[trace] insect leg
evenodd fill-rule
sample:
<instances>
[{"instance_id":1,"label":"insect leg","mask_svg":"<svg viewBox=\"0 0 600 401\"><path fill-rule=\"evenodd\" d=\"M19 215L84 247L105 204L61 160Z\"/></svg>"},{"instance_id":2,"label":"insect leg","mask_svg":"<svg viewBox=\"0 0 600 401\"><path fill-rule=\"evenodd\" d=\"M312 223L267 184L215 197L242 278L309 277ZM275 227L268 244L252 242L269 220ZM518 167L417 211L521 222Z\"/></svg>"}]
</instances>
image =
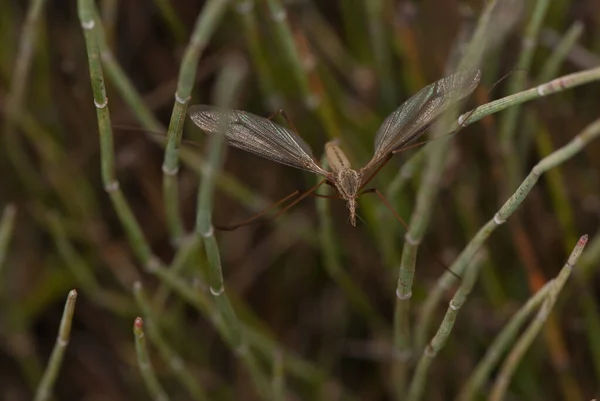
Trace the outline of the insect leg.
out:
<instances>
[{"instance_id":1,"label":"insect leg","mask_svg":"<svg viewBox=\"0 0 600 401\"><path fill-rule=\"evenodd\" d=\"M333 199L340 199L340 196L338 195L329 195L313 193L313 194L310 195L318 198Z\"/></svg>"},{"instance_id":2,"label":"insect leg","mask_svg":"<svg viewBox=\"0 0 600 401\"><path fill-rule=\"evenodd\" d=\"M377 194L384 204L393 214L396 218L405 228L407 233L410 231L410 228L406 222L402 219L382 193L376 188L366 189L366 190L362 191L360 195L367 193L373 193ZM460 281L462 280L461 277L448 268L448 266L432 253L434 259L439 265L443 267L443 269L449 272ZM427 250L424 244L420 245Z\"/></svg>"},{"instance_id":3,"label":"insect leg","mask_svg":"<svg viewBox=\"0 0 600 401\"><path fill-rule=\"evenodd\" d=\"M377 194L384 204L392 213L401 224L403 225L407 232L408 232L410 228L407 224L400 216L391 205L385 197L379 190L375 188L370 188L372 189L367 189L361 192L359 196L368 193L373 193Z\"/></svg>"},{"instance_id":4,"label":"insect leg","mask_svg":"<svg viewBox=\"0 0 600 401\"><path fill-rule=\"evenodd\" d=\"M387 157L383 159L377 167L368 177L368 178L361 183L360 189L364 188L378 173L387 163L391 158L394 154L392 151ZM374 190L366 190L362 192L364 193L368 192L374 192Z\"/></svg>"},{"instance_id":5,"label":"insect leg","mask_svg":"<svg viewBox=\"0 0 600 401\"><path fill-rule=\"evenodd\" d=\"M314 186L308 190L306 191L296 199L288 205L279 211L273 218L275 219L295 205L308 196L312 194L328 180L324 179Z\"/></svg>"},{"instance_id":6,"label":"insect leg","mask_svg":"<svg viewBox=\"0 0 600 401\"><path fill-rule=\"evenodd\" d=\"M279 110L273 113L266 119L271 120L273 119L279 115L283 116L287 123L294 132L299 135L298 131L294 125L290 118L287 114L284 109L279 109Z\"/></svg>"},{"instance_id":7,"label":"insect leg","mask_svg":"<svg viewBox=\"0 0 600 401\"><path fill-rule=\"evenodd\" d=\"M232 225L214 225L216 229L223 231L232 231L243 226L257 222L259 218L263 216L270 211L291 199L292 199L300 194L300 196L275 214L271 219L275 219L305 198L310 195L327 181L323 180L316 185L303 193L298 190L295 191L252 216L242 222Z\"/></svg>"},{"instance_id":8,"label":"insect leg","mask_svg":"<svg viewBox=\"0 0 600 401\"><path fill-rule=\"evenodd\" d=\"M291 199L298 195L301 192L297 190L272 204L266 208L258 212L249 218L239 223L232 225L227 225L229 226L214 224L215 228L219 230L226 231L231 231L241 227L253 223L257 219L269 212L271 210Z\"/></svg>"}]
</instances>

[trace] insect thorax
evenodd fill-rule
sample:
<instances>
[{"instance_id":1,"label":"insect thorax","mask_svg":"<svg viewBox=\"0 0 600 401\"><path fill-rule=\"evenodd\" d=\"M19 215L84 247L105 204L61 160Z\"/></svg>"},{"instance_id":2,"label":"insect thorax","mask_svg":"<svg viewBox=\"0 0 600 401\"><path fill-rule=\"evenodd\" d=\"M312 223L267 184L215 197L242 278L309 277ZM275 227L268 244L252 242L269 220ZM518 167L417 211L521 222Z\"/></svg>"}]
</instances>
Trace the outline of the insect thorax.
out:
<instances>
[{"instance_id":1,"label":"insect thorax","mask_svg":"<svg viewBox=\"0 0 600 401\"><path fill-rule=\"evenodd\" d=\"M361 178L358 172L352 169L344 169L335 173L336 180L335 182L336 188L343 199L348 200L355 199L357 195L361 182Z\"/></svg>"}]
</instances>

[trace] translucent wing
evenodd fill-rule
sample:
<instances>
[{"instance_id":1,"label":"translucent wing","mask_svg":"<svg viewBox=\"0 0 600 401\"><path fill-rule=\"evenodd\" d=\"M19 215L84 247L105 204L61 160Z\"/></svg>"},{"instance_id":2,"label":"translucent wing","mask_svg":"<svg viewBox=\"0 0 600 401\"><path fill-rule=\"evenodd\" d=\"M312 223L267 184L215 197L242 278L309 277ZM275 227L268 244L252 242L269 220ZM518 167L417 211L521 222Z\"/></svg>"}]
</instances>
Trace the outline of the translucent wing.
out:
<instances>
[{"instance_id":1,"label":"translucent wing","mask_svg":"<svg viewBox=\"0 0 600 401\"><path fill-rule=\"evenodd\" d=\"M472 93L479 83L481 74L479 69L473 69L458 72L426 86L406 101L402 105L386 118L376 135L374 156L371 160L362 170L366 170L376 165L393 151L416 139L422 134L454 103Z\"/></svg>"},{"instance_id":2,"label":"translucent wing","mask_svg":"<svg viewBox=\"0 0 600 401\"><path fill-rule=\"evenodd\" d=\"M190 106L188 112L193 122L199 127L206 132L215 134L220 133L224 134L226 141L229 145L282 164L309 171L327 177L327 172L318 165L308 144L292 131L278 125L265 118L247 112L220 108L204 105Z\"/></svg>"}]
</instances>

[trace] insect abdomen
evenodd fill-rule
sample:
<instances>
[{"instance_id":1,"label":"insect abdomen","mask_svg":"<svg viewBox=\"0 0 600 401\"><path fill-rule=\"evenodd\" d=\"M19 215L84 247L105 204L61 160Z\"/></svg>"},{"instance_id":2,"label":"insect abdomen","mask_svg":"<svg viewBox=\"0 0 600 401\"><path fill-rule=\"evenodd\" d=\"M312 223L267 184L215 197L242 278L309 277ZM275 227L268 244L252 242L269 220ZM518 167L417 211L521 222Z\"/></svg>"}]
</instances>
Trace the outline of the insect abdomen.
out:
<instances>
[{"instance_id":1,"label":"insect abdomen","mask_svg":"<svg viewBox=\"0 0 600 401\"><path fill-rule=\"evenodd\" d=\"M325 144L325 151L329 166L332 171L336 173L340 171L350 169L351 165L348 159L342 150L337 144L337 141L331 141Z\"/></svg>"}]
</instances>

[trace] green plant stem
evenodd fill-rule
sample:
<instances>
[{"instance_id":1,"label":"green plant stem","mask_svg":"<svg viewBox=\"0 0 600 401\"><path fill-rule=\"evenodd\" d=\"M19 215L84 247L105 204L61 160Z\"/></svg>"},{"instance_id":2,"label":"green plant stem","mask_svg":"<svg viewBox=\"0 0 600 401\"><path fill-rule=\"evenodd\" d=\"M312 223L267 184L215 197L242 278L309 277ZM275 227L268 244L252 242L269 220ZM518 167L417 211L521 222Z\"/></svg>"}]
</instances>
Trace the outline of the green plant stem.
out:
<instances>
[{"instance_id":1,"label":"green plant stem","mask_svg":"<svg viewBox=\"0 0 600 401\"><path fill-rule=\"evenodd\" d=\"M198 62L209 40L225 12L228 0L211 0L206 2L197 20L188 45L186 49L181 63L174 104L168 129L168 140L163 162L163 195L165 202L167 222L172 242L176 245L183 235L183 226L179 210L179 201L177 175L179 168L179 151L187 107L190 100L197 69Z\"/></svg>"},{"instance_id":2,"label":"green plant stem","mask_svg":"<svg viewBox=\"0 0 600 401\"><path fill-rule=\"evenodd\" d=\"M97 114L100 139L101 167L102 179L105 190L109 196L128 237L130 244L140 262L147 267L152 264L158 263L151 250L120 188L115 172L115 167L112 131L108 104L102 71L98 37L101 33L96 20L93 0L78 0L78 11L80 21L85 37L94 102Z\"/></svg>"},{"instance_id":3,"label":"green plant stem","mask_svg":"<svg viewBox=\"0 0 600 401\"><path fill-rule=\"evenodd\" d=\"M291 28L288 23L286 10L280 0L264 0L268 8L271 23L275 33L275 39L277 40L287 62L296 85L300 92L304 103L308 109L313 110L320 104L321 100L318 96L311 91L306 73L303 69L303 63L296 47Z\"/></svg>"},{"instance_id":4,"label":"green plant stem","mask_svg":"<svg viewBox=\"0 0 600 401\"><path fill-rule=\"evenodd\" d=\"M569 245L577 241L576 227L572 204L569 198L563 169L559 168L548 172L547 178L547 190L551 200L554 212L562 228L563 242L567 248L566 252L570 252ZM575 276L579 307L586 321L585 330L593 357L596 376L600 378L600 347L594 345L600 336L600 315L595 305L590 285L579 274ZM558 74L564 61L583 33L583 23L575 22L557 44L545 63L537 79L539 83L547 81ZM581 398L581 391L573 390L573 383L577 383L572 371L568 368L569 360L563 353L555 350L552 359L561 382L565 399L576 399ZM524 132L535 132L534 139L538 154L542 157L551 153L554 148L550 134L546 128L540 122L536 114L528 112ZM552 349L558 348L549 341L548 346ZM560 313L562 308L558 305L556 314Z\"/></svg>"},{"instance_id":5,"label":"green plant stem","mask_svg":"<svg viewBox=\"0 0 600 401\"><path fill-rule=\"evenodd\" d=\"M417 157L412 158L399 169L397 173L388 186L386 196L390 204L395 206L399 211L401 195L409 182L418 172L422 170L425 159L425 153L419 153ZM398 253L396 228L381 225L379 232L379 240L386 264L392 268L400 265L401 258ZM389 210L380 207L378 220L382 221L385 217L389 216Z\"/></svg>"},{"instance_id":6,"label":"green plant stem","mask_svg":"<svg viewBox=\"0 0 600 401\"><path fill-rule=\"evenodd\" d=\"M167 343L161 332L149 302L143 291L142 286L140 282L134 282L133 291L138 306L142 311L146 330L151 340L156 346L163 360L169 365L175 376L185 387L194 400L208 400L206 393L199 384L197 378L194 377L181 356L177 354L171 345Z\"/></svg>"},{"instance_id":7,"label":"green plant stem","mask_svg":"<svg viewBox=\"0 0 600 401\"><path fill-rule=\"evenodd\" d=\"M201 246L201 239L194 235L189 235L180 241L180 245L169 267L169 269L173 274L180 275L185 268L190 265L195 254L197 254ZM166 302L173 290L163 282L161 285L155 292L153 299L153 304L155 311L159 313L164 309Z\"/></svg>"},{"instance_id":8,"label":"green plant stem","mask_svg":"<svg viewBox=\"0 0 600 401\"><path fill-rule=\"evenodd\" d=\"M285 374L283 360L283 355L281 351L277 351L274 355L272 381L272 392L274 401L285 401Z\"/></svg>"},{"instance_id":9,"label":"green plant stem","mask_svg":"<svg viewBox=\"0 0 600 401\"><path fill-rule=\"evenodd\" d=\"M455 275L461 275L471 260L474 254L479 250L490 235L512 215L519 205L523 202L542 174L568 160L584 148L590 142L600 135L600 118L588 126L570 142L543 159L535 165L529 174L512 196L508 199L491 220L486 223L471 240L448 270L454 273L447 272L443 274L429 294L423 306L420 319L416 329L416 344L424 344L435 309L443 294L456 280Z\"/></svg>"},{"instance_id":10,"label":"green plant stem","mask_svg":"<svg viewBox=\"0 0 600 401\"><path fill-rule=\"evenodd\" d=\"M412 401L416 401L421 400L427 378L427 374L429 367L439 352L445 345L451 333L460 308L463 306L475 283L481 266L483 263L482 258L473 258L478 260L473 260L469 265L464 275L461 285L450 302L442 322L438 330L433 338L425 348L419 360L407 394L407 400Z\"/></svg>"},{"instance_id":11,"label":"green plant stem","mask_svg":"<svg viewBox=\"0 0 600 401\"><path fill-rule=\"evenodd\" d=\"M151 398L155 401L167 401L170 399L160 384L157 378L149 356L146 341L144 330L144 323L142 317L135 318L133 329L138 366Z\"/></svg>"},{"instance_id":12,"label":"green plant stem","mask_svg":"<svg viewBox=\"0 0 600 401\"><path fill-rule=\"evenodd\" d=\"M163 126L154 116L150 110L144 103L141 97L108 48L100 33L98 37L100 46L103 64L107 71L109 77L121 95L132 110L144 128L152 132L164 132ZM250 206L256 210L263 208L272 203L260 198L251 191L238 182L236 179L220 171L217 181L219 188ZM179 155L183 161L187 163L193 170L200 174L207 165L203 159L198 156L196 152L184 147L178 149ZM158 140L156 141L164 145L164 141ZM183 126L183 119L180 124Z\"/></svg>"},{"instance_id":13,"label":"green plant stem","mask_svg":"<svg viewBox=\"0 0 600 401\"><path fill-rule=\"evenodd\" d=\"M549 95L596 81L600 80L600 67L590 69L566 75L552 80L527 90L504 97L480 106L472 110L462 114L458 119L447 131L452 133L462 127L468 126L482 119L487 116L526 102ZM412 158L421 157L419 154L428 150L434 143L427 145L413 156L407 163L411 162Z\"/></svg>"},{"instance_id":14,"label":"green plant stem","mask_svg":"<svg viewBox=\"0 0 600 401\"><path fill-rule=\"evenodd\" d=\"M13 233L17 211L16 207L12 204L10 204L6 206L5 205L0 222L0 277L2 277L4 267ZM0 293L4 291L3 285L0 285Z\"/></svg>"},{"instance_id":15,"label":"green plant stem","mask_svg":"<svg viewBox=\"0 0 600 401\"><path fill-rule=\"evenodd\" d=\"M39 193L40 189L37 178L37 174L20 145L17 137L16 124L23 110L27 86L27 82L35 49L39 26L42 22L41 17L46 0L34 0L30 2L23 26L21 30L22 34L19 44L18 52L10 79L10 91L7 97L5 117L3 124L3 139L5 147L10 150L7 154L17 173L22 182L27 186L30 191Z\"/></svg>"},{"instance_id":16,"label":"green plant stem","mask_svg":"<svg viewBox=\"0 0 600 401\"><path fill-rule=\"evenodd\" d=\"M101 16L102 24L106 29L105 31L106 39L109 48L113 48L115 44L116 31L118 10L118 0L102 0L100 9L102 10Z\"/></svg>"},{"instance_id":17,"label":"green plant stem","mask_svg":"<svg viewBox=\"0 0 600 401\"><path fill-rule=\"evenodd\" d=\"M96 37L102 63L107 73L108 77L137 118L145 128L153 132L164 132L164 127L147 107L131 81L114 56L108 44L105 31L96 9L94 8L94 14L93 15L97 30Z\"/></svg>"},{"instance_id":18,"label":"green plant stem","mask_svg":"<svg viewBox=\"0 0 600 401\"><path fill-rule=\"evenodd\" d=\"M77 291L73 290L69 292L61 320L60 326L55 345L44 373L35 394L34 401L41 401L50 400L53 387L61 367L65 352L69 342L72 323L77 295Z\"/></svg>"},{"instance_id":19,"label":"green plant stem","mask_svg":"<svg viewBox=\"0 0 600 401\"><path fill-rule=\"evenodd\" d=\"M67 153L60 142L34 118L32 114L24 110L21 114L18 121L19 127L28 139L30 144L36 150L42 165L42 169L48 177L56 195L60 199L70 216L75 219L90 222L97 218L98 207L93 190L89 182L79 169L75 168L70 161Z\"/></svg>"},{"instance_id":20,"label":"green plant stem","mask_svg":"<svg viewBox=\"0 0 600 401\"><path fill-rule=\"evenodd\" d=\"M505 161L505 167L508 175L507 188L512 189L517 185L522 166L519 167L518 154L515 150L514 141L520 109L520 107L511 107L503 116L500 122L500 145ZM516 69L524 71L530 71L533 58L537 45L538 36L550 2L550 0L536 0L532 16L526 28L525 34L523 35L520 53ZM513 94L524 89L526 81L526 75L522 73L512 74L508 86L508 92Z\"/></svg>"},{"instance_id":21,"label":"green plant stem","mask_svg":"<svg viewBox=\"0 0 600 401\"><path fill-rule=\"evenodd\" d=\"M55 243L59 253L65 264L74 277L86 296L90 298L93 302L110 310L114 313L120 316L129 317L134 314L134 308L131 300L117 293L105 291L98 282L90 265L79 253L74 247L67 237L63 220L55 213L50 213L47 217L49 231Z\"/></svg>"},{"instance_id":22,"label":"green plant stem","mask_svg":"<svg viewBox=\"0 0 600 401\"><path fill-rule=\"evenodd\" d=\"M7 110L6 112L8 127L14 128L14 123L18 118L23 109L26 92L27 81L36 44L36 37L41 20L42 12L46 2L45 0L34 0L30 2L24 24L21 30L22 36L19 45L19 49L11 78L11 89L7 103Z\"/></svg>"},{"instance_id":23,"label":"green plant stem","mask_svg":"<svg viewBox=\"0 0 600 401\"><path fill-rule=\"evenodd\" d=\"M163 127L144 103L141 97L135 89L133 85L107 47L101 31L97 35L103 63L109 77L119 92L126 102L131 108L143 127L152 132L164 132ZM228 194L238 199L255 211L260 210L273 203L256 195L255 193L244 186L232 176L220 171L218 175L217 186ZM184 147L178 149L179 155L184 162L197 173L201 174L204 169L208 168L208 165L196 152ZM296 235L295 231L290 231L290 235ZM305 239L311 240L311 237L305 236ZM162 145L164 141L158 140ZM98 29L101 29L101 25L98 25ZM181 120L181 125L183 125L183 120Z\"/></svg>"},{"instance_id":24,"label":"green plant stem","mask_svg":"<svg viewBox=\"0 0 600 401\"><path fill-rule=\"evenodd\" d=\"M246 41L251 58L258 75L259 86L263 95L266 100L266 106L270 109L280 109L283 101L281 94L277 90L273 81L273 74L268 64L259 34L258 24L254 10L255 6L254 0L237 0L235 7L238 16L244 33L243 35Z\"/></svg>"},{"instance_id":25,"label":"green plant stem","mask_svg":"<svg viewBox=\"0 0 600 401\"><path fill-rule=\"evenodd\" d=\"M580 39L584 29L584 24L580 21L575 21L566 32L543 65L541 70L536 80L538 84L542 83L551 79L557 75L569 53Z\"/></svg>"},{"instance_id":26,"label":"green plant stem","mask_svg":"<svg viewBox=\"0 0 600 401\"><path fill-rule=\"evenodd\" d=\"M394 346L398 354L397 362L394 366L395 395L397 399L404 398L407 372L407 359L414 351L410 337L410 329L409 314L418 248L428 226L439 187L448 152L447 148L450 142L450 137L442 138L442 131L457 114L457 108L445 113L433 134L433 138L440 138L428 146L425 155L425 165L422 178L419 186L415 207L410 219L409 228L406 234L397 280L394 320ZM496 1L491 1L486 6L480 18L475 32L472 37L463 57L457 64L458 70L479 65L484 51L486 40L489 34L487 30Z\"/></svg>"},{"instance_id":27,"label":"green plant stem","mask_svg":"<svg viewBox=\"0 0 600 401\"><path fill-rule=\"evenodd\" d=\"M530 346L538 335L552 310L560 293L572 271L588 240L588 236L584 235L579 240L572 252L568 260L556 278L544 302L535 318L520 337L507 357L497 377L490 394L490 401L499 401L503 400L507 389L513 375L519 363Z\"/></svg>"},{"instance_id":28,"label":"green plant stem","mask_svg":"<svg viewBox=\"0 0 600 401\"><path fill-rule=\"evenodd\" d=\"M476 367L472 374L464 385L457 398L458 401L469 401L473 399L478 391L482 389L496 365L511 343L517 336L521 328L532 313L539 308L546 298L554 283L554 279L547 283L531 297L528 300L515 314L489 347L485 355Z\"/></svg>"},{"instance_id":29,"label":"green plant stem","mask_svg":"<svg viewBox=\"0 0 600 401\"><path fill-rule=\"evenodd\" d=\"M195 232L204 244L207 258L206 275L210 288L210 292L214 298L214 303L222 320L222 328L225 336L233 349L246 365L258 392L265 399L271 398L269 381L259 365L252 351L248 346L243 327L237 316L225 291L219 247L215 237L212 222L213 201L215 182L215 178L222 165L225 142L224 135L213 135L209 138L205 156L209 167L203 171L198 196ZM223 90L218 94L225 96L217 102L222 106L230 104L235 91ZM217 86L221 88L229 88L229 74L222 74Z\"/></svg>"},{"instance_id":30,"label":"green plant stem","mask_svg":"<svg viewBox=\"0 0 600 401\"><path fill-rule=\"evenodd\" d=\"M296 46L292 30L288 22L286 11L280 0L264 0L268 8L270 15L270 20L273 26L275 39L278 43L285 57L296 85L300 92L305 105L310 111L315 109L327 134L331 138L335 138L340 137L341 133L339 128L335 120L334 112L329 99L324 91L317 92L311 88L306 71L303 68L304 63Z\"/></svg>"},{"instance_id":31,"label":"green plant stem","mask_svg":"<svg viewBox=\"0 0 600 401\"><path fill-rule=\"evenodd\" d=\"M311 39L311 43L318 49L321 57L331 63L336 73L344 76L346 80L357 92L361 90L356 76L360 73L360 67L344 46L345 44L338 35L335 27L326 19L318 8L314 3L307 3L304 8L301 16L302 20L303 31Z\"/></svg>"},{"instance_id":32,"label":"green plant stem","mask_svg":"<svg viewBox=\"0 0 600 401\"><path fill-rule=\"evenodd\" d=\"M465 121L461 123L457 122L453 128L458 128L459 125L469 125L481 119L486 116L533 99L539 98L589 83L595 81L600 80L600 67L565 75L527 90L496 100L476 108L471 116ZM461 117L467 116L470 112L466 112Z\"/></svg>"},{"instance_id":33,"label":"green plant stem","mask_svg":"<svg viewBox=\"0 0 600 401\"><path fill-rule=\"evenodd\" d=\"M155 5L159 10L159 14L164 20L166 24L169 28L176 42L180 44L184 42L186 34L186 31L184 25L178 16L170 1L166 0L154 0Z\"/></svg>"},{"instance_id":34,"label":"green plant stem","mask_svg":"<svg viewBox=\"0 0 600 401\"><path fill-rule=\"evenodd\" d=\"M381 103L386 110L392 110L397 103L397 95L394 90L396 86L392 71L390 47L387 39L389 35L386 31L387 26L386 19L388 11L386 8L387 2L383 0L372 0L365 2L366 13L371 47L380 88L380 93Z\"/></svg>"},{"instance_id":35,"label":"green plant stem","mask_svg":"<svg viewBox=\"0 0 600 401\"><path fill-rule=\"evenodd\" d=\"M228 341L227 328L224 327L224 323L212 302L204 291L199 291L193 288L182 278L162 266L158 266L153 273L183 299L195 308L204 316L213 323L214 327L218 330L224 340ZM325 379L325 373L320 371L310 363L286 351L283 356L285 370L292 375L309 383L313 386L321 385ZM246 324L243 328L245 337L251 347L260 353L263 359L271 361L275 352L282 352L282 348L274 340L250 326ZM347 393L344 394L345 399L354 399Z\"/></svg>"}]
</instances>

